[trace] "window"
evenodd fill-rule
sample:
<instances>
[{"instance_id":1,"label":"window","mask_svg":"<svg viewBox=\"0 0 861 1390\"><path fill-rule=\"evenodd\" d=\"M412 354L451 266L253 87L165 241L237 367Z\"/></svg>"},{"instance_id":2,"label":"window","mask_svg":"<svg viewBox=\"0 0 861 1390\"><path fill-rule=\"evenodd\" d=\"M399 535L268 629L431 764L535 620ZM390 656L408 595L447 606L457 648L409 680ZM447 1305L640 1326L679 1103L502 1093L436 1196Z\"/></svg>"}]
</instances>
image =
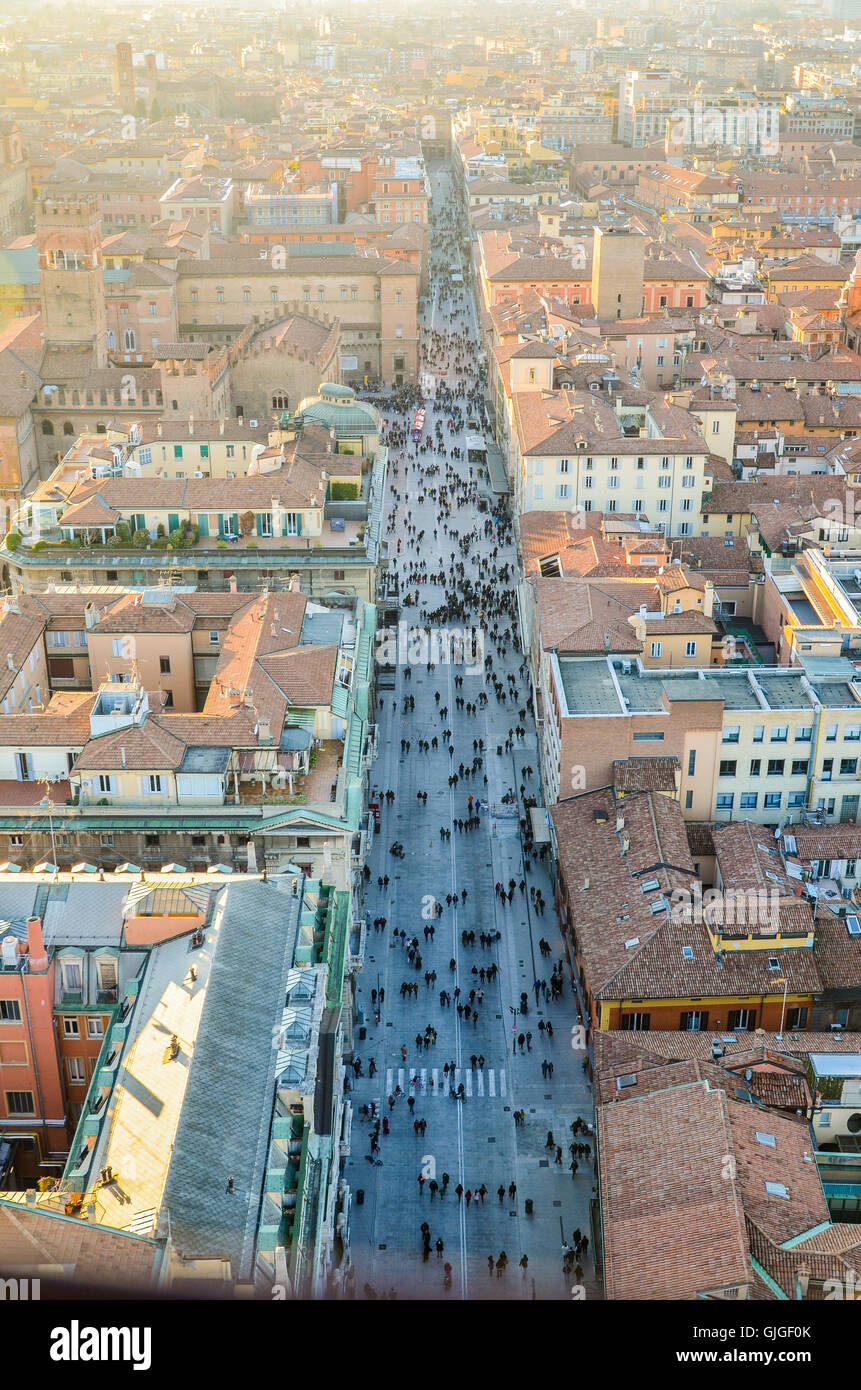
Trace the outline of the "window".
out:
<instances>
[{"instance_id":1,"label":"window","mask_svg":"<svg viewBox=\"0 0 861 1390\"><path fill-rule=\"evenodd\" d=\"M8 1022L19 1021L21 1017L20 1004L18 1000L14 999L0 999L0 1022Z\"/></svg>"},{"instance_id":2,"label":"window","mask_svg":"<svg viewBox=\"0 0 861 1390\"><path fill-rule=\"evenodd\" d=\"M767 793L765 796L764 803L765 809L779 809L781 802L781 793Z\"/></svg>"},{"instance_id":3,"label":"window","mask_svg":"<svg viewBox=\"0 0 861 1390\"><path fill-rule=\"evenodd\" d=\"M826 741L836 741L837 738L838 728L837 724L832 724L827 726L826 733Z\"/></svg>"},{"instance_id":4,"label":"window","mask_svg":"<svg viewBox=\"0 0 861 1390\"><path fill-rule=\"evenodd\" d=\"M728 1027L731 1032L740 1031L749 1031L755 1028L756 1017L756 1013L755 1009L744 1008L744 1009L728 1010Z\"/></svg>"},{"instance_id":5,"label":"window","mask_svg":"<svg viewBox=\"0 0 861 1390\"><path fill-rule=\"evenodd\" d=\"M661 732L644 731L642 732L634 732L631 739L636 742L653 741L663 741L665 733Z\"/></svg>"},{"instance_id":6,"label":"window","mask_svg":"<svg viewBox=\"0 0 861 1390\"><path fill-rule=\"evenodd\" d=\"M686 793L685 808L689 810L692 809L693 803L693 791L689 789Z\"/></svg>"},{"instance_id":7,"label":"window","mask_svg":"<svg viewBox=\"0 0 861 1390\"><path fill-rule=\"evenodd\" d=\"M117 989L117 968L116 961L112 958L103 958L96 961L96 966L98 986L99 991L111 991Z\"/></svg>"},{"instance_id":8,"label":"window","mask_svg":"<svg viewBox=\"0 0 861 1390\"><path fill-rule=\"evenodd\" d=\"M795 741L798 742L806 741L808 742L812 740L812 726L797 726L795 732Z\"/></svg>"},{"instance_id":9,"label":"window","mask_svg":"<svg viewBox=\"0 0 861 1390\"><path fill-rule=\"evenodd\" d=\"M833 771L833 759L824 759L822 765L821 780L825 781L829 781L832 779Z\"/></svg>"},{"instance_id":10,"label":"window","mask_svg":"<svg viewBox=\"0 0 861 1390\"><path fill-rule=\"evenodd\" d=\"M653 641L650 645L650 657L655 658L660 657L662 648L662 645L660 641Z\"/></svg>"},{"instance_id":11,"label":"window","mask_svg":"<svg viewBox=\"0 0 861 1390\"><path fill-rule=\"evenodd\" d=\"M721 760L719 764L719 776L736 776L737 764L735 760Z\"/></svg>"},{"instance_id":12,"label":"window","mask_svg":"<svg viewBox=\"0 0 861 1390\"><path fill-rule=\"evenodd\" d=\"M716 806L718 810L732 810L734 798L732 793L719 793L716 799Z\"/></svg>"},{"instance_id":13,"label":"window","mask_svg":"<svg viewBox=\"0 0 861 1390\"><path fill-rule=\"evenodd\" d=\"M650 1013L636 1012L622 1013L620 1024L621 1029L625 1031L650 1031Z\"/></svg>"},{"instance_id":14,"label":"window","mask_svg":"<svg viewBox=\"0 0 861 1390\"><path fill-rule=\"evenodd\" d=\"M97 783L98 791L102 793L113 793L114 789L114 779L112 775L108 774L99 774L96 779Z\"/></svg>"},{"instance_id":15,"label":"window","mask_svg":"<svg viewBox=\"0 0 861 1390\"><path fill-rule=\"evenodd\" d=\"M808 772L809 764L807 760L793 760L791 764L791 776L806 776Z\"/></svg>"},{"instance_id":16,"label":"window","mask_svg":"<svg viewBox=\"0 0 861 1390\"><path fill-rule=\"evenodd\" d=\"M708 1010L696 1010L682 1011L680 1017L680 1029L683 1031L704 1031L708 1026Z\"/></svg>"},{"instance_id":17,"label":"window","mask_svg":"<svg viewBox=\"0 0 861 1390\"><path fill-rule=\"evenodd\" d=\"M209 630L209 646L218 646L220 641L220 633L216 630Z\"/></svg>"},{"instance_id":18,"label":"window","mask_svg":"<svg viewBox=\"0 0 861 1390\"><path fill-rule=\"evenodd\" d=\"M696 644L695 640L687 640L685 647L685 655L688 657L692 657L696 655Z\"/></svg>"},{"instance_id":19,"label":"window","mask_svg":"<svg viewBox=\"0 0 861 1390\"><path fill-rule=\"evenodd\" d=\"M104 1033L103 1022L100 1017L93 1017L91 1016L87 1018L87 1036L91 1039L98 1039L103 1037Z\"/></svg>"},{"instance_id":20,"label":"window","mask_svg":"<svg viewBox=\"0 0 861 1390\"><path fill-rule=\"evenodd\" d=\"M162 778L160 774L148 774L143 777L144 790L149 793L160 793L162 790Z\"/></svg>"},{"instance_id":21,"label":"window","mask_svg":"<svg viewBox=\"0 0 861 1390\"><path fill-rule=\"evenodd\" d=\"M722 736L722 742L727 743L739 743L740 726L728 726L724 728Z\"/></svg>"},{"instance_id":22,"label":"window","mask_svg":"<svg viewBox=\"0 0 861 1390\"><path fill-rule=\"evenodd\" d=\"M779 759L769 759L767 765L767 776L783 776L785 764L785 760Z\"/></svg>"},{"instance_id":23,"label":"window","mask_svg":"<svg viewBox=\"0 0 861 1390\"><path fill-rule=\"evenodd\" d=\"M758 797L756 793L746 792L741 794L740 799L740 805L742 809L755 809L757 805Z\"/></svg>"},{"instance_id":24,"label":"window","mask_svg":"<svg viewBox=\"0 0 861 1390\"><path fill-rule=\"evenodd\" d=\"M771 730L770 741L773 742L786 742L788 737L788 726L776 726Z\"/></svg>"},{"instance_id":25,"label":"window","mask_svg":"<svg viewBox=\"0 0 861 1390\"><path fill-rule=\"evenodd\" d=\"M33 1099L33 1093L29 1091L6 1091L5 1096L7 1113L11 1116L27 1116L35 1114Z\"/></svg>"},{"instance_id":26,"label":"window","mask_svg":"<svg viewBox=\"0 0 861 1390\"><path fill-rule=\"evenodd\" d=\"M84 1059L80 1057L67 1057L68 1079L71 1084L84 1084L86 1080Z\"/></svg>"},{"instance_id":27,"label":"window","mask_svg":"<svg viewBox=\"0 0 861 1390\"><path fill-rule=\"evenodd\" d=\"M855 777L857 772L857 759L846 758L840 760L840 776Z\"/></svg>"},{"instance_id":28,"label":"window","mask_svg":"<svg viewBox=\"0 0 861 1390\"><path fill-rule=\"evenodd\" d=\"M73 1017L63 1017L63 1029L65 1038L79 1039L80 1033L78 1019Z\"/></svg>"},{"instance_id":29,"label":"window","mask_svg":"<svg viewBox=\"0 0 861 1390\"><path fill-rule=\"evenodd\" d=\"M689 750L688 763L688 776L692 776L695 774L696 756L696 750L694 749Z\"/></svg>"},{"instance_id":30,"label":"window","mask_svg":"<svg viewBox=\"0 0 861 1390\"><path fill-rule=\"evenodd\" d=\"M807 1025L808 1011L807 1007L801 1006L787 1009L786 1022L786 1026L789 1031L794 1031L800 1029L805 1029Z\"/></svg>"}]
</instances>

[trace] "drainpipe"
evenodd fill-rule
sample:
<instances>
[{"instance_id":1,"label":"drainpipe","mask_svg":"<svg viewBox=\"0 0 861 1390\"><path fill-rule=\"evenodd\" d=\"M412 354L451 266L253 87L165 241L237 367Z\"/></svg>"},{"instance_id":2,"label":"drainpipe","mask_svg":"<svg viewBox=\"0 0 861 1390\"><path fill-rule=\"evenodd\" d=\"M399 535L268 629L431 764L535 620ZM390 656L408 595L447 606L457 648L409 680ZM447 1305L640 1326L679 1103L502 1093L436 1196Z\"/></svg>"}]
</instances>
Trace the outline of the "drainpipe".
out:
<instances>
[{"instance_id":1,"label":"drainpipe","mask_svg":"<svg viewBox=\"0 0 861 1390\"><path fill-rule=\"evenodd\" d=\"M818 751L821 740L821 733L823 717L825 713L825 706L819 705L819 716L817 722L816 736L811 763L811 769L808 775L808 801L807 810L813 810L812 802L813 788L818 757Z\"/></svg>"},{"instance_id":2,"label":"drainpipe","mask_svg":"<svg viewBox=\"0 0 861 1390\"><path fill-rule=\"evenodd\" d=\"M39 1069L34 1044L28 994L25 979L25 966L27 962L27 957L22 957L19 969L21 978L22 990L27 1026L30 1055L33 1060L33 1067L37 1097L39 1108L43 1150L46 1155L49 1151L47 1124L44 1112L44 1106L39 1074Z\"/></svg>"}]
</instances>

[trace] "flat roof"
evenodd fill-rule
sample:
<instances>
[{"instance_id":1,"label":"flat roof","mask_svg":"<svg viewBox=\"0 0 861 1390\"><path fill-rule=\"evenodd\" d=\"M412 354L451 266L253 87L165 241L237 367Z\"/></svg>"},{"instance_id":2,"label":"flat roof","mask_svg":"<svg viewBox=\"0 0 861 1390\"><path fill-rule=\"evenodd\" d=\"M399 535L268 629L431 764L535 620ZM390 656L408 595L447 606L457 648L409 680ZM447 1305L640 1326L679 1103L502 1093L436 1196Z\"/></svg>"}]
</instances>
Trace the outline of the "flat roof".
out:
<instances>
[{"instance_id":1,"label":"flat roof","mask_svg":"<svg viewBox=\"0 0 861 1390\"><path fill-rule=\"evenodd\" d=\"M809 1059L816 1074L854 1078L861 1076L861 1052L839 1054L810 1052Z\"/></svg>"},{"instance_id":2,"label":"flat roof","mask_svg":"<svg viewBox=\"0 0 861 1390\"><path fill-rule=\"evenodd\" d=\"M569 714L619 714L624 713L606 660L581 660L559 661L560 672Z\"/></svg>"}]
</instances>

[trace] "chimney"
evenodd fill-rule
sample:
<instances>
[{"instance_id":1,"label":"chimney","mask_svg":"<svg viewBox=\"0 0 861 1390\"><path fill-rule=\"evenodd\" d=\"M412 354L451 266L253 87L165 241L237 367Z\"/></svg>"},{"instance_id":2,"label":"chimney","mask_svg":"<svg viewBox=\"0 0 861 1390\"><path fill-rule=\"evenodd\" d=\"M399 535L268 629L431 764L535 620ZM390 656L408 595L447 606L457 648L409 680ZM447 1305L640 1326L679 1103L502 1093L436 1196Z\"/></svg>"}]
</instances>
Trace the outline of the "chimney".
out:
<instances>
[{"instance_id":1,"label":"chimney","mask_svg":"<svg viewBox=\"0 0 861 1390\"><path fill-rule=\"evenodd\" d=\"M270 719L267 717L259 717L258 722L258 743L261 745L266 745L272 742Z\"/></svg>"},{"instance_id":2,"label":"chimney","mask_svg":"<svg viewBox=\"0 0 861 1390\"><path fill-rule=\"evenodd\" d=\"M231 575L229 578L229 592L234 594L237 593L237 581L235 575Z\"/></svg>"},{"instance_id":3,"label":"chimney","mask_svg":"<svg viewBox=\"0 0 861 1390\"><path fill-rule=\"evenodd\" d=\"M161 420L157 422L157 431L158 437L162 437L163 429Z\"/></svg>"},{"instance_id":4,"label":"chimney","mask_svg":"<svg viewBox=\"0 0 861 1390\"><path fill-rule=\"evenodd\" d=\"M219 422L219 434L223 436L225 429L225 421L223 417Z\"/></svg>"},{"instance_id":5,"label":"chimney","mask_svg":"<svg viewBox=\"0 0 861 1390\"><path fill-rule=\"evenodd\" d=\"M289 586L289 591L293 593L297 593L301 592L300 583L300 578L298 574L293 574L290 579Z\"/></svg>"},{"instance_id":6,"label":"chimney","mask_svg":"<svg viewBox=\"0 0 861 1390\"><path fill-rule=\"evenodd\" d=\"M85 607L84 616L86 629L91 630L95 627L99 619L98 611L93 602L89 602Z\"/></svg>"},{"instance_id":7,"label":"chimney","mask_svg":"<svg viewBox=\"0 0 861 1390\"><path fill-rule=\"evenodd\" d=\"M188 427L189 435L193 437L194 431L194 415L190 413L188 421Z\"/></svg>"},{"instance_id":8,"label":"chimney","mask_svg":"<svg viewBox=\"0 0 861 1390\"><path fill-rule=\"evenodd\" d=\"M125 746L120 747L121 765L124 770L127 764L126 763L126 750Z\"/></svg>"},{"instance_id":9,"label":"chimney","mask_svg":"<svg viewBox=\"0 0 861 1390\"><path fill-rule=\"evenodd\" d=\"M27 942L29 957L29 965L30 971L41 971L46 970L49 962L43 939L41 918L37 916L27 918Z\"/></svg>"},{"instance_id":10,"label":"chimney","mask_svg":"<svg viewBox=\"0 0 861 1390\"><path fill-rule=\"evenodd\" d=\"M16 668L13 653L9 652L7 655L7 665L9 670L14 671Z\"/></svg>"}]
</instances>

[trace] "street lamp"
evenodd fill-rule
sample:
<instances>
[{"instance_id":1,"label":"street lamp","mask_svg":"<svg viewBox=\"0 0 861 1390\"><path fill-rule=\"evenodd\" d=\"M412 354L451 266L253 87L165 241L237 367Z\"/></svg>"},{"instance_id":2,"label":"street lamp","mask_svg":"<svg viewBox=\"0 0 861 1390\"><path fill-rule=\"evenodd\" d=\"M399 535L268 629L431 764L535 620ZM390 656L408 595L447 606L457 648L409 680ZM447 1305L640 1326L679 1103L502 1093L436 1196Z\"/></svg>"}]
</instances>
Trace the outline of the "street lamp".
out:
<instances>
[{"instance_id":1,"label":"street lamp","mask_svg":"<svg viewBox=\"0 0 861 1390\"><path fill-rule=\"evenodd\" d=\"M54 803L48 792L40 801L40 805L46 808L48 812L50 832L52 847L52 859L54 864L57 865L57 858L55 836L53 821L53 815ZM41 779L46 788L50 785L48 778Z\"/></svg>"},{"instance_id":2,"label":"street lamp","mask_svg":"<svg viewBox=\"0 0 861 1390\"><path fill-rule=\"evenodd\" d=\"M779 1032L776 1036L777 1041L783 1041L783 1032L787 994L788 982L785 977L775 977L774 983L783 984L783 997Z\"/></svg>"},{"instance_id":3,"label":"street lamp","mask_svg":"<svg viewBox=\"0 0 861 1390\"><path fill-rule=\"evenodd\" d=\"M513 1054L516 1055L517 1051L517 1018L519 1015L519 1009L515 1006L509 1005L508 1007L513 1019L512 1025L513 1041Z\"/></svg>"}]
</instances>

